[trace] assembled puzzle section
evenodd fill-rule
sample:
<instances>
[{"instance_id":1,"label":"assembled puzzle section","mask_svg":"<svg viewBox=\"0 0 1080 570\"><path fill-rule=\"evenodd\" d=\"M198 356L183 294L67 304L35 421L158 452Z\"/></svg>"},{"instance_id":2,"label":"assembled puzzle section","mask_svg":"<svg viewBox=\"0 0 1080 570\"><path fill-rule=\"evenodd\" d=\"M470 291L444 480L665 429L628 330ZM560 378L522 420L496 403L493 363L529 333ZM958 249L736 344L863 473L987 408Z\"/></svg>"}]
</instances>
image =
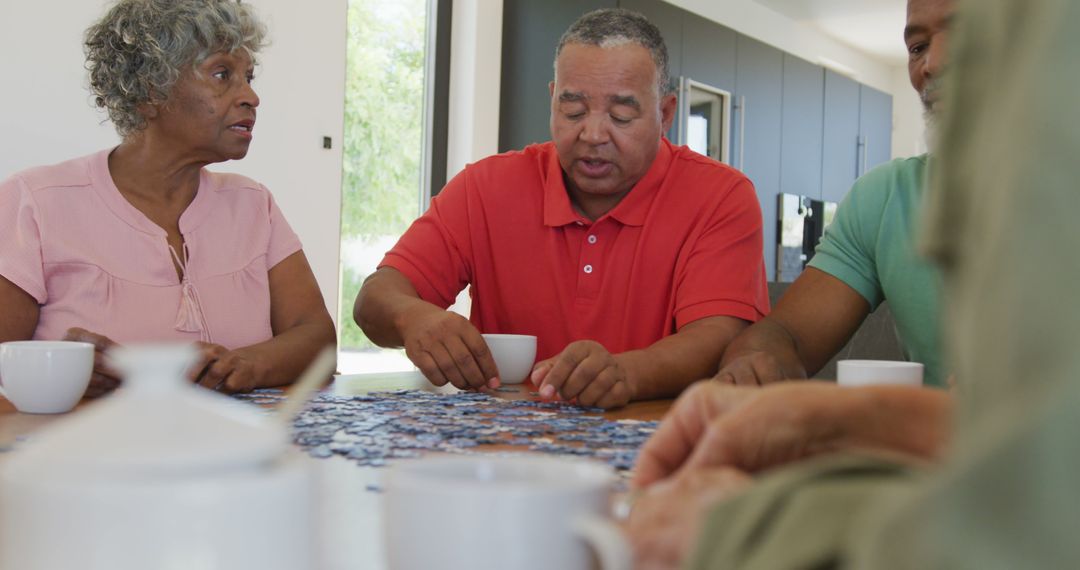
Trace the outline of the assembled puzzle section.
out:
<instances>
[{"instance_id":1,"label":"assembled puzzle section","mask_svg":"<svg viewBox=\"0 0 1080 570\"><path fill-rule=\"evenodd\" d=\"M313 399L294 422L293 441L313 456L322 458L338 455L364 466L382 466L392 460L419 457L425 452L464 453L525 451L594 458L605 462L624 473L633 467L639 448L656 429L656 422L633 420L609 420L599 415L600 409L586 408L564 403L504 399L477 392L439 394L415 390L400 390L353 396L342 396L324 393ZM283 397L280 390L260 390L236 398L261 405L277 404Z\"/></svg>"}]
</instances>

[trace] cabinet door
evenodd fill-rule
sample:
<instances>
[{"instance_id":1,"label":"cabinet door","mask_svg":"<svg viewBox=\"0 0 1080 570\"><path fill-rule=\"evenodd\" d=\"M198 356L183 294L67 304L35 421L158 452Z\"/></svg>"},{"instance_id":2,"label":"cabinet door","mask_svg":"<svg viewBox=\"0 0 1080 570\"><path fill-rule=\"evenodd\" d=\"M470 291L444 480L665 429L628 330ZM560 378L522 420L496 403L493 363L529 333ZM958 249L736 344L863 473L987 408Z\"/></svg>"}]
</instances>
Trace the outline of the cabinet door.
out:
<instances>
[{"instance_id":1,"label":"cabinet door","mask_svg":"<svg viewBox=\"0 0 1080 570\"><path fill-rule=\"evenodd\" d=\"M594 9L616 6L616 0L549 0L542 2L527 0L503 0L503 15L499 147L500 152L522 148L528 144L550 140L550 99L547 86L553 77L554 52L561 35L578 17Z\"/></svg>"},{"instance_id":2,"label":"cabinet door","mask_svg":"<svg viewBox=\"0 0 1080 570\"><path fill-rule=\"evenodd\" d=\"M822 184L822 200L839 203L853 185L861 166L860 159L859 107L860 87L855 81L826 69L825 75L823 157Z\"/></svg>"},{"instance_id":3,"label":"cabinet door","mask_svg":"<svg viewBox=\"0 0 1080 570\"><path fill-rule=\"evenodd\" d=\"M740 34L737 38L735 112L732 133L732 163L749 177L755 186L763 213L764 253L768 280L775 279L777 230L777 203L780 186L781 126L781 110L783 63L783 55L781 51Z\"/></svg>"},{"instance_id":4,"label":"cabinet door","mask_svg":"<svg viewBox=\"0 0 1080 570\"><path fill-rule=\"evenodd\" d=\"M785 54L783 60L782 131L780 189L782 193L799 195L819 199L821 195L824 83L824 69L792 55Z\"/></svg>"},{"instance_id":5,"label":"cabinet door","mask_svg":"<svg viewBox=\"0 0 1080 570\"><path fill-rule=\"evenodd\" d=\"M862 173L890 160L891 156L892 121L892 96L867 86L860 85L860 128L862 139Z\"/></svg>"},{"instance_id":6,"label":"cabinet door","mask_svg":"<svg viewBox=\"0 0 1080 570\"><path fill-rule=\"evenodd\" d=\"M689 14L679 8L661 0L619 0L619 7L638 12L644 16L659 29L668 51L669 65L669 72L673 83L672 88L677 90L679 77L683 74L683 18ZM677 141L678 127L675 121L666 135L672 142Z\"/></svg>"}]
</instances>

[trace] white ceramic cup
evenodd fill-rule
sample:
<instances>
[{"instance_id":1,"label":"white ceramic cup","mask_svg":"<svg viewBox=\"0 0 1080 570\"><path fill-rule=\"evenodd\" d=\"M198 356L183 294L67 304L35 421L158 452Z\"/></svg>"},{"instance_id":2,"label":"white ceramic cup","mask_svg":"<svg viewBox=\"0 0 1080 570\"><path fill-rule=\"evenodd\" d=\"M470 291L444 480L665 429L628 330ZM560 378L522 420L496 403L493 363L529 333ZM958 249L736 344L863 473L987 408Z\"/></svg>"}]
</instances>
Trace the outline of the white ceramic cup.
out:
<instances>
[{"instance_id":1,"label":"white ceramic cup","mask_svg":"<svg viewBox=\"0 0 1080 570\"><path fill-rule=\"evenodd\" d=\"M42 414L62 413L71 410L79 401L85 392L92 374L94 359L94 347L91 343L63 341L16 341L0 344L0 393L11 402L20 412Z\"/></svg>"},{"instance_id":2,"label":"white ceramic cup","mask_svg":"<svg viewBox=\"0 0 1080 570\"><path fill-rule=\"evenodd\" d=\"M389 565L392 570L504 570L591 570L596 559L605 570L630 570L632 553L618 528L605 517L610 511L610 493L615 477L609 466L591 461L543 456L476 456L439 456L398 463L390 468L384 481L383 526Z\"/></svg>"},{"instance_id":3,"label":"white ceramic cup","mask_svg":"<svg viewBox=\"0 0 1080 570\"><path fill-rule=\"evenodd\" d=\"M537 337L532 335L504 334L482 334L492 354L499 373L499 377L502 384L518 384L528 378L535 360L536 354Z\"/></svg>"},{"instance_id":4,"label":"white ceramic cup","mask_svg":"<svg viewBox=\"0 0 1080 570\"><path fill-rule=\"evenodd\" d=\"M842 360L837 363L837 382L841 386L896 385L919 386L923 383L924 364L915 362L875 360Z\"/></svg>"}]
</instances>

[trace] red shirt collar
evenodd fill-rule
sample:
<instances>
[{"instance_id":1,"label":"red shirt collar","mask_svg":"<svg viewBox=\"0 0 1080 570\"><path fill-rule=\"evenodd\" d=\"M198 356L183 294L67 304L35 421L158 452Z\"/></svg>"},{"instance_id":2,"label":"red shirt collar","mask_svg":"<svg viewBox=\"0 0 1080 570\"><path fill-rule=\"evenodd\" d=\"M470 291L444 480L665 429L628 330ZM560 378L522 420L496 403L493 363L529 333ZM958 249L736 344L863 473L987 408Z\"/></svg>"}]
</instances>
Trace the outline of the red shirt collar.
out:
<instances>
[{"instance_id":1,"label":"red shirt collar","mask_svg":"<svg viewBox=\"0 0 1080 570\"><path fill-rule=\"evenodd\" d=\"M617 206L599 219L610 217L627 226L642 226L652 202L670 167L673 152L671 144L666 138L662 138L654 161L644 176L618 204ZM587 224L593 223L573 209L564 181L562 169L553 143L548 143L550 151L547 160L547 174L544 186L544 224L553 228L580 222Z\"/></svg>"}]
</instances>

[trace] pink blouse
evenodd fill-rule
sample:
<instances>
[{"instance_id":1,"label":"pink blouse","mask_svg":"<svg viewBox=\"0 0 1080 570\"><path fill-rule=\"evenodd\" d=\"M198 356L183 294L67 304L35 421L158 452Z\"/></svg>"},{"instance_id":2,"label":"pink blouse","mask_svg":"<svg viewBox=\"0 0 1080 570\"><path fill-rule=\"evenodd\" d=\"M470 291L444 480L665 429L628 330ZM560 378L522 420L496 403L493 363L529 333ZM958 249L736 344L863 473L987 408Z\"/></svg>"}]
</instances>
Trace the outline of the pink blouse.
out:
<instances>
[{"instance_id":1,"label":"pink blouse","mask_svg":"<svg viewBox=\"0 0 1080 570\"><path fill-rule=\"evenodd\" d=\"M265 187L245 177L202 170L197 194L178 222L188 250L184 282L178 278L165 230L150 221L121 195L110 176L107 161L111 149L59 164L23 171L0 183L0 274L28 293L42 306L34 339L60 339L70 327L78 326L120 342L149 341L207 341L233 349L271 339L269 271L275 265L302 248L300 243Z\"/></svg>"}]
</instances>

